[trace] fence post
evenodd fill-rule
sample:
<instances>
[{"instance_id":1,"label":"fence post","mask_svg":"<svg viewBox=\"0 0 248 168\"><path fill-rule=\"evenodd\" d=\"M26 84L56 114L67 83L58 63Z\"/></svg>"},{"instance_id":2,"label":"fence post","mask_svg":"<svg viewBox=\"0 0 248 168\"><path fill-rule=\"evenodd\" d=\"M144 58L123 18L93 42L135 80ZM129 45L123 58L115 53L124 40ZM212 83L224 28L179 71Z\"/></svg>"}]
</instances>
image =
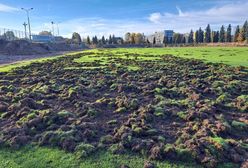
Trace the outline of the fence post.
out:
<instances>
[{"instance_id":1,"label":"fence post","mask_svg":"<svg viewBox=\"0 0 248 168\"><path fill-rule=\"evenodd\" d=\"M4 39L7 40L6 38L5 29L4 27Z\"/></svg>"},{"instance_id":2,"label":"fence post","mask_svg":"<svg viewBox=\"0 0 248 168\"><path fill-rule=\"evenodd\" d=\"M10 41L21 39L26 39L26 35L24 31L10 29L4 28L0 28L0 39L2 39ZM31 34L34 35L36 34Z\"/></svg>"}]
</instances>

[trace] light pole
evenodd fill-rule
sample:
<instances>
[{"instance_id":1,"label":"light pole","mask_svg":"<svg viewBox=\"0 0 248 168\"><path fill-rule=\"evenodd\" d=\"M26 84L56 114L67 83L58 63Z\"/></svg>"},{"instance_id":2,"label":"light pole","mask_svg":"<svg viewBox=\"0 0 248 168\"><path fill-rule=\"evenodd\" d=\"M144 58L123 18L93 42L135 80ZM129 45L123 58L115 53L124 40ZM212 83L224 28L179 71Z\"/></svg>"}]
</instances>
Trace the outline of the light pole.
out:
<instances>
[{"instance_id":1,"label":"light pole","mask_svg":"<svg viewBox=\"0 0 248 168\"><path fill-rule=\"evenodd\" d=\"M20 8L26 12L28 21L29 31L29 39L32 40L31 37L31 27L30 22L29 13L32 9L33 11L33 8L26 9L24 8Z\"/></svg>"},{"instance_id":2,"label":"light pole","mask_svg":"<svg viewBox=\"0 0 248 168\"><path fill-rule=\"evenodd\" d=\"M27 28L27 23L25 21L23 25L24 26L25 34L25 39L27 39L27 31L26 26Z\"/></svg>"},{"instance_id":3,"label":"light pole","mask_svg":"<svg viewBox=\"0 0 248 168\"><path fill-rule=\"evenodd\" d=\"M59 27L59 23L57 21L57 33L58 37L60 34Z\"/></svg>"},{"instance_id":4,"label":"light pole","mask_svg":"<svg viewBox=\"0 0 248 168\"><path fill-rule=\"evenodd\" d=\"M53 36L55 36L54 28L54 24L55 24L52 20L51 25L52 23L52 28Z\"/></svg>"}]
</instances>

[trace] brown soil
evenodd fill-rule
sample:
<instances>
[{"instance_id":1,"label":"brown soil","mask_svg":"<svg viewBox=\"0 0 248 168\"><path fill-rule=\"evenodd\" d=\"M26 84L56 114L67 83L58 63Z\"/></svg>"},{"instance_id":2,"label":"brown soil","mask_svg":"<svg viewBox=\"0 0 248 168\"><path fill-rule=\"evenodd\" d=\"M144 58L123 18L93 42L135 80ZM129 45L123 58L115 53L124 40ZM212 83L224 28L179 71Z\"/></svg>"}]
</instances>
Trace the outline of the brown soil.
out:
<instances>
[{"instance_id":1,"label":"brown soil","mask_svg":"<svg viewBox=\"0 0 248 168\"><path fill-rule=\"evenodd\" d=\"M0 40L0 65L3 64L14 63L12 62L27 60L31 59L47 57L61 54L72 51L76 51L88 48L85 46L72 45L64 43L31 43L27 41L23 40L10 41Z\"/></svg>"},{"instance_id":2,"label":"brown soil","mask_svg":"<svg viewBox=\"0 0 248 168\"><path fill-rule=\"evenodd\" d=\"M36 59L40 58L53 57L66 54L72 53L76 51L79 51L77 50L73 51L66 51L56 52L52 52L48 54L39 54L23 55L0 55L0 65L5 65L15 63L19 63L17 62L29 60Z\"/></svg>"}]
</instances>

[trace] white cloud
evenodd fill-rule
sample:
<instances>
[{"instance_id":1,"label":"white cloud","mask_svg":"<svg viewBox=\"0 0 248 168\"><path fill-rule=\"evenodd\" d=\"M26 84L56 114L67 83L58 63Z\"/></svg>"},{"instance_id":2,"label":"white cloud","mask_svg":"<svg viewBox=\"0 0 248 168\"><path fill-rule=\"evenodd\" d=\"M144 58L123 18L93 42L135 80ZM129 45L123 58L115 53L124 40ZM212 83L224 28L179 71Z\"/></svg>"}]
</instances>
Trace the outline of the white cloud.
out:
<instances>
[{"instance_id":1,"label":"white cloud","mask_svg":"<svg viewBox=\"0 0 248 168\"><path fill-rule=\"evenodd\" d=\"M19 11L19 9L14 7L13 7L3 4L0 3L0 12L12 12Z\"/></svg>"},{"instance_id":2,"label":"white cloud","mask_svg":"<svg viewBox=\"0 0 248 168\"><path fill-rule=\"evenodd\" d=\"M79 32L83 37L96 35L99 37L103 35L107 36L111 34L115 34L117 36L123 36L127 32L141 32L147 34L153 33L156 31L160 31L166 29L172 29L178 32L188 32L192 29L197 29L200 27L205 28L208 23L211 24L212 29L219 29L222 24L226 25L230 23L234 26L241 24L248 19L248 1L241 3L241 1L235 2L229 2L227 3L218 5L208 9L199 11L198 10L192 11L185 11L178 7L174 7L177 9L177 13L163 13L155 12L144 18L138 19L124 19L122 20L106 19L98 17L92 18L81 18L65 21L59 24L61 34L67 37L71 37L72 32ZM42 26L39 26L33 29L37 32L44 29L51 30L51 24L47 23Z\"/></svg>"},{"instance_id":3,"label":"white cloud","mask_svg":"<svg viewBox=\"0 0 248 168\"><path fill-rule=\"evenodd\" d=\"M81 36L85 37L89 36L93 36L97 35L99 37L103 36L108 36L113 34L116 36L122 36L127 32L147 32L152 33L154 30L153 24L149 24L151 23L145 19L139 20L112 20L94 17L92 18L81 18L65 21L60 23L59 26L60 31L63 36L67 37L71 37L71 36L73 32L77 32L81 34ZM46 23L41 26L39 26L33 27L33 32L38 32L41 30L51 30L51 25L50 23ZM55 26L55 33L57 32Z\"/></svg>"},{"instance_id":4,"label":"white cloud","mask_svg":"<svg viewBox=\"0 0 248 168\"><path fill-rule=\"evenodd\" d=\"M155 23L159 23L159 21L160 21L162 17L161 13L152 13L149 17L149 19L150 21Z\"/></svg>"},{"instance_id":5,"label":"white cloud","mask_svg":"<svg viewBox=\"0 0 248 168\"><path fill-rule=\"evenodd\" d=\"M154 21L150 19L154 14L158 15L158 13L154 13L149 16L148 18L150 21L159 26L163 23L165 28L167 28L168 27L177 31L184 32L190 31L188 30L191 29L196 29L200 27L206 28L205 27L208 23L212 25L213 28L218 28L223 24L235 24L233 25L239 24L243 22L248 19L248 11L247 13L248 6L248 2L238 1L238 2L226 4L222 6L213 7L209 9L205 10L197 11L186 11L184 12L178 7L177 6L178 14L168 13L160 13L160 19L158 19Z\"/></svg>"},{"instance_id":6,"label":"white cloud","mask_svg":"<svg viewBox=\"0 0 248 168\"><path fill-rule=\"evenodd\" d=\"M181 8L177 6L176 8L178 11L180 17L181 17L185 16L181 9L179 9Z\"/></svg>"}]
</instances>

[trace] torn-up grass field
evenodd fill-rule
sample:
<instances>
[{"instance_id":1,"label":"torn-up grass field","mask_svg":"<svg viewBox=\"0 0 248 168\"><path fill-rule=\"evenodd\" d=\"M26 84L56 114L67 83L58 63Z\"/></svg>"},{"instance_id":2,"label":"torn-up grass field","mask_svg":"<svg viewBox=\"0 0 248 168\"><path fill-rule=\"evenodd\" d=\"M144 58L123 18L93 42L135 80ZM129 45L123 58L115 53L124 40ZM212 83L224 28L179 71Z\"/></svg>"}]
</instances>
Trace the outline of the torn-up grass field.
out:
<instances>
[{"instance_id":1,"label":"torn-up grass field","mask_svg":"<svg viewBox=\"0 0 248 168\"><path fill-rule=\"evenodd\" d=\"M39 154L31 150L29 155L40 157L42 150L48 150L51 155L47 156L46 164L56 167L54 160L59 160L62 154L71 159L65 160L65 165L76 163L75 167L99 166L93 158L97 156L101 158L99 164L104 167L118 167L124 164L133 167L143 167L144 160L149 160L159 167L171 166L174 164L178 167L185 166L189 167L202 166L215 167L219 165L229 167L244 165L248 155L248 74L247 67L235 63L231 66L221 63L209 63L209 61L177 57L164 53L164 49L112 49L110 50L91 50L79 53L28 64L28 65L0 73L0 139L1 151L8 152L21 148L17 151L20 157L34 148ZM11 156L15 157L7 163L4 161L5 155L0 155L0 164L19 164L15 151ZM34 145L38 147L24 148L29 145ZM35 164L31 161L24 164ZM62 150L69 152L65 154ZM43 147L53 147L49 149Z\"/></svg>"}]
</instances>

